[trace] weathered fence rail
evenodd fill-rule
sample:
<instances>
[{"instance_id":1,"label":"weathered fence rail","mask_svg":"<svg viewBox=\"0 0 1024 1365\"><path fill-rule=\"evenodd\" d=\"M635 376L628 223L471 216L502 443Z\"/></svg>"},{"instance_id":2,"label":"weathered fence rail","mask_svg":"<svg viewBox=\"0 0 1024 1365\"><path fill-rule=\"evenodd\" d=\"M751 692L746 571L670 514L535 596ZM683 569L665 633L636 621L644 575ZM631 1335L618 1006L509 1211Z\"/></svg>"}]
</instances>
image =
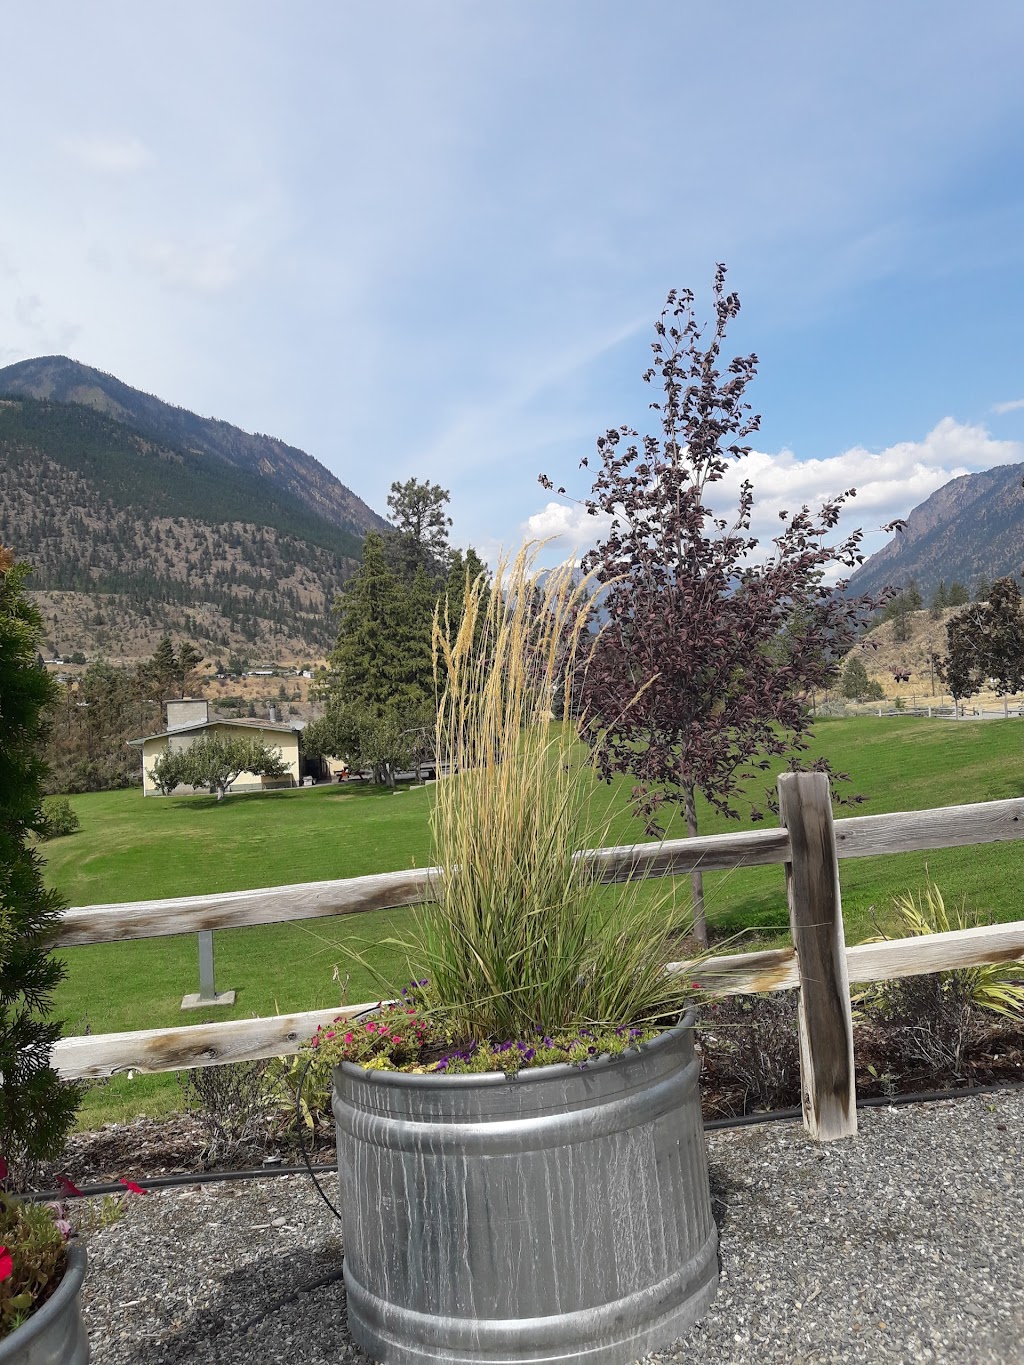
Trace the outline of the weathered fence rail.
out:
<instances>
[{"instance_id":1,"label":"weathered fence rail","mask_svg":"<svg viewBox=\"0 0 1024 1365\"><path fill-rule=\"evenodd\" d=\"M579 856L597 864L602 882L784 863L793 945L789 948L716 957L700 964L672 963L669 969L697 974L702 988L728 994L799 989L803 1112L809 1132L823 1140L853 1134L856 1124L849 984L1024 958L1024 921L941 934L845 947L838 868L841 859L1004 841L1024 837L1024 798L833 821L826 775L788 772L779 781L781 827L581 852ZM52 943L64 947L367 912L422 903L429 898L436 868L340 880L164 900L68 909ZM157 1072L294 1054L320 1023L367 1008L365 1004L271 1017L63 1039L54 1048L53 1064L65 1078L99 1078L128 1071Z\"/></svg>"}]
</instances>

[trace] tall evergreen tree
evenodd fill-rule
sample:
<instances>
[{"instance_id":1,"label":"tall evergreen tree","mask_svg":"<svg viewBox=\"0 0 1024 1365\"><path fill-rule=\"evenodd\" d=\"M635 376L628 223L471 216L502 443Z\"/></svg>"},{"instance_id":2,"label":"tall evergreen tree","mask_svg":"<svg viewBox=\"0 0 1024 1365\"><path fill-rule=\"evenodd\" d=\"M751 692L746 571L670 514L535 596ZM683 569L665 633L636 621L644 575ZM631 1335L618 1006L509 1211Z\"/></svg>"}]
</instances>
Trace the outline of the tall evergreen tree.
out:
<instances>
[{"instance_id":1,"label":"tall evergreen tree","mask_svg":"<svg viewBox=\"0 0 1024 1365\"><path fill-rule=\"evenodd\" d=\"M448 534L452 521L445 511L451 494L439 485L411 478L404 483L392 482L388 504L396 530L389 533L386 542L389 560L394 568L404 580L410 581L418 569L422 569L432 578L439 578L446 572L450 554Z\"/></svg>"},{"instance_id":2,"label":"tall evergreen tree","mask_svg":"<svg viewBox=\"0 0 1024 1365\"><path fill-rule=\"evenodd\" d=\"M36 663L44 632L41 618L24 594L28 566L14 563L13 553L0 546L0 1152L21 1179L36 1161L56 1158L72 1125L81 1089L61 1082L48 1061L62 1025L48 1018L55 989L65 974L64 964L49 953L45 944L59 922L64 905L59 894L44 887L41 860L29 840L47 830L41 797L45 767L39 755L45 735L44 710L56 700L60 688Z\"/></svg>"}]
</instances>

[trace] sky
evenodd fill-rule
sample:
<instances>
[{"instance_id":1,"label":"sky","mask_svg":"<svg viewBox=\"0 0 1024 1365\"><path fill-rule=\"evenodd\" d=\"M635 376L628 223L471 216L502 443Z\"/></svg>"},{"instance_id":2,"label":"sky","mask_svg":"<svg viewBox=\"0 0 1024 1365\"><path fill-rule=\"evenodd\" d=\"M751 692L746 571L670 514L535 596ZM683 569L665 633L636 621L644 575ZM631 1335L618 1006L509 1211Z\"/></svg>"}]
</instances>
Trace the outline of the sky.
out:
<instances>
[{"instance_id":1,"label":"sky","mask_svg":"<svg viewBox=\"0 0 1024 1365\"><path fill-rule=\"evenodd\" d=\"M530 534L557 535L564 551L593 534L593 523L537 485L542 471L583 498L590 487L579 463L609 426L650 426L643 374L654 324L670 287L691 287L706 310L717 260L744 304L727 345L761 358L749 395L763 422L748 464L762 533L777 524L776 510L858 487L848 526L880 527L957 475L1024 458L1024 7L1016 0L905 0L842 6L789 0L691 4L689 0L323 0L76 4L39 0L5 13L0 99L5 135L0 210L0 362L64 353L169 401L303 447L380 512L393 479L430 479L450 490L454 541L490 555Z\"/></svg>"}]
</instances>

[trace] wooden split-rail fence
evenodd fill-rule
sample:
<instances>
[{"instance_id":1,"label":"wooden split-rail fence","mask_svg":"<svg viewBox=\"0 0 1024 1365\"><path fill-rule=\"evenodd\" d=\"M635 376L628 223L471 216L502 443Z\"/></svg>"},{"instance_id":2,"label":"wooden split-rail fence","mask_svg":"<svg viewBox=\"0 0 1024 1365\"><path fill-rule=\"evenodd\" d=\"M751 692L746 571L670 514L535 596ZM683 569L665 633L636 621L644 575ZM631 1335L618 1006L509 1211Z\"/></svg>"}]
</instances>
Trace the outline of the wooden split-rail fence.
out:
<instances>
[{"instance_id":1,"label":"wooden split-rail fence","mask_svg":"<svg viewBox=\"0 0 1024 1365\"><path fill-rule=\"evenodd\" d=\"M1024 958L1024 921L846 947L838 876L841 859L1005 841L1024 837L1024 798L833 821L827 775L788 772L779 778L780 827L585 851L604 883L778 863L785 864L792 946L669 966L694 976L702 990L728 994L798 990L803 1119L809 1133L822 1141L854 1135L857 1122L850 985ZM434 868L248 891L69 909L52 943L57 948L367 912L422 903L429 897ZM64 1078L102 1078L129 1071L159 1072L296 1054L319 1024L369 1008L363 1004L287 1015L111 1034L66 1037L54 1046L53 1065Z\"/></svg>"}]
</instances>

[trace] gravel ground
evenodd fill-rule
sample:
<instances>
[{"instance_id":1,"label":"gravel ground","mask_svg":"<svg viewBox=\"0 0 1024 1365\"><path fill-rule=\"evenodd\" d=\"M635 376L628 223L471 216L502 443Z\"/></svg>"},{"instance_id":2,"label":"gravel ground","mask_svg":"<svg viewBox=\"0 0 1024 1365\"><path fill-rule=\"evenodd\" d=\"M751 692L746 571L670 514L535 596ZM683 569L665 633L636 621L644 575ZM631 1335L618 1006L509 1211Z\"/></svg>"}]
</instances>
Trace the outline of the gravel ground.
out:
<instances>
[{"instance_id":1,"label":"gravel ground","mask_svg":"<svg viewBox=\"0 0 1024 1365\"><path fill-rule=\"evenodd\" d=\"M794 1123L772 1123L709 1134L709 1153L721 1242L722 1284L708 1317L676 1346L645 1359L653 1362L780 1362L1021 1362L1024 1348L1024 1091L862 1112L858 1140L818 1147ZM201 1187L132 1198L122 1218L87 1235L90 1265L85 1299L95 1365L213 1365L337 1365L367 1362L347 1336L338 1226L303 1176Z\"/></svg>"}]
</instances>

